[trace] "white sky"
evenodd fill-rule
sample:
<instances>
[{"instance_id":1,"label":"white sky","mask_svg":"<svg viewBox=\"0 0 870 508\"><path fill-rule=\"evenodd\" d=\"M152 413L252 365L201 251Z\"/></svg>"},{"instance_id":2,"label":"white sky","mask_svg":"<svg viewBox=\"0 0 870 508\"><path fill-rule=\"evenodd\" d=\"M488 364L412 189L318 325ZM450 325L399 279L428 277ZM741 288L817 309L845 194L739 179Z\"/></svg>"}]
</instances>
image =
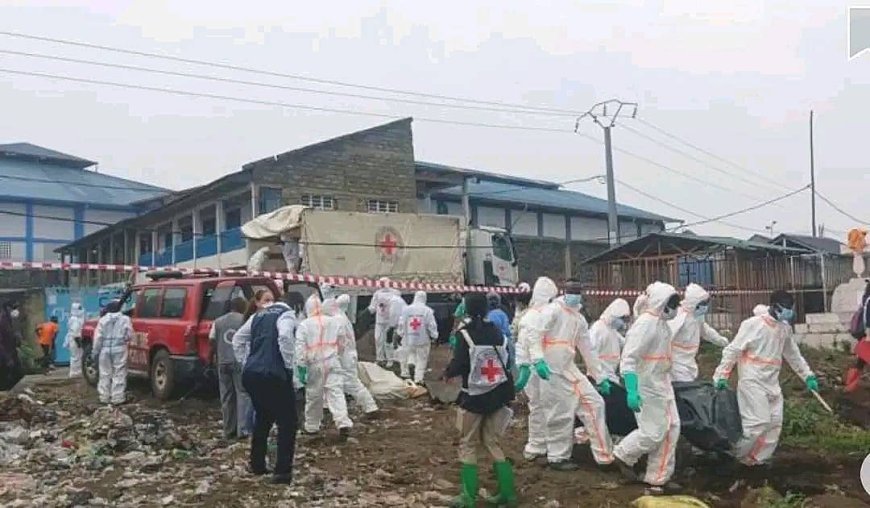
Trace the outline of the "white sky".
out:
<instances>
[{"instance_id":1,"label":"white sky","mask_svg":"<svg viewBox=\"0 0 870 508\"><path fill-rule=\"evenodd\" d=\"M698 153L628 118L625 124L703 159L703 165L616 127L613 145L728 189L711 188L618 153L614 156L617 178L681 207L710 217L746 207L805 185L809 181L808 112L816 110L816 165L818 190L851 214L870 222L867 119L870 114L870 54L847 61L846 2L821 0L698 2L688 0L439 2L383 1L302 2L108 1L0 1L0 29L376 86L582 111L596 101L617 97L641 103L638 116L745 168L739 169ZM253 160L387 121L372 117L315 112L60 81L0 73L0 101L3 105L0 142L27 141L101 162L100 171L177 189L208 182ZM574 118L458 110L261 88L0 54L0 68L13 69L384 114L564 129L565 133L507 130L414 121L416 159L558 181L603 173L603 147L573 134ZM376 93L0 36L0 50L25 51L280 84L370 94ZM761 231L774 219L776 232L810 233L809 192L727 221ZM618 186L618 201L690 221L698 219ZM838 237L856 224L819 201L819 221ZM693 228L696 232L746 237L752 233L714 223ZM590 181L569 188L605 197L604 185ZM600 129L586 122L582 130L600 139ZM776 186L755 177L756 173L780 183Z\"/></svg>"}]
</instances>

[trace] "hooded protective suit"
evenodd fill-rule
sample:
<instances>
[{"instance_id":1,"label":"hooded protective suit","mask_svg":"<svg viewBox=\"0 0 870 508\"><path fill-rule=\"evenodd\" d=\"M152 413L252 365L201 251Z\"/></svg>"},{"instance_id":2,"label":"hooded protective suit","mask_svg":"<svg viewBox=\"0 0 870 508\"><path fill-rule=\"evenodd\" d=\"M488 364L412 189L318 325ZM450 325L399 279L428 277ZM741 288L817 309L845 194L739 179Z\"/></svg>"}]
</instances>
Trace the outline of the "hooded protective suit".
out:
<instances>
[{"instance_id":1,"label":"hooded protective suit","mask_svg":"<svg viewBox=\"0 0 870 508\"><path fill-rule=\"evenodd\" d=\"M131 319L120 311L120 304L112 303L109 311L100 318L94 331L93 354L98 360L99 374L98 391L100 403L123 404L126 398L125 392L126 388L128 343L133 338L133 329Z\"/></svg>"},{"instance_id":2,"label":"hooded protective suit","mask_svg":"<svg viewBox=\"0 0 870 508\"><path fill-rule=\"evenodd\" d=\"M304 245L300 243L300 239L283 233L280 238L282 241L282 255L285 261L289 273L295 274L300 272L304 256Z\"/></svg>"},{"instance_id":3,"label":"hooded protective suit","mask_svg":"<svg viewBox=\"0 0 870 508\"><path fill-rule=\"evenodd\" d=\"M592 326L590 330L590 336L592 347L598 357L603 375L613 383L620 383L621 381L617 373L623 348L625 343L625 339L621 332L620 327L623 318L631 315L631 310L626 300L619 298L610 303L598 319Z\"/></svg>"},{"instance_id":4,"label":"hooded protective suit","mask_svg":"<svg viewBox=\"0 0 870 508\"><path fill-rule=\"evenodd\" d=\"M696 358L700 345L700 338L720 347L725 347L729 341L705 322L705 315L696 313L699 304L710 299L709 293L697 284L689 284L686 289L684 298L676 318L668 322L672 335L672 377L674 382L691 382L696 380L698 376L698 368Z\"/></svg>"},{"instance_id":5,"label":"hooded protective suit","mask_svg":"<svg viewBox=\"0 0 870 508\"><path fill-rule=\"evenodd\" d=\"M340 362L345 375L343 386L343 391L352 397L365 413L372 413L378 410L378 406L370 393L360 380L358 374L358 358L355 335L352 323L346 315L345 310L349 304L349 296L344 294L335 299L328 299L323 302L323 311L325 315L333 317L339 321L344 329L342 336L344 340Z\"/></svg>"},{"instance_id":6,"label":"hooded protective suit","mask_svg":"<svg viewBox=\"0 0 870 508\"><path fill-rule=\"evenodd\" d=\"M398 290L390 288L382 288L375 292L368 308L369 312L375 314L375 334L376 362L392 365L395 358L395 347L387 342L388 332L396 327L405 304Z\"/></svg>"},{"instance_id":7,"label":"hooded protective suit","mask_svg":"<svg viewBox=\"0 0 870 508\"><path fill-rule=\"evenodd\" d=\"M70 316L67 322L67 333L63 345L69 350L70 354L69 377L73 378L82 376L82 360L81 333L85 318L85 313L80 303L74 302L71 307Z\"/></svg>"},{"instance_id":8,"label":"hooded protective suit","mask_svg":"<svg viewBox=\"0 0 870 508\"><path fill-rule=\"evenodd\" d=\"M648 453L645 483L655 486L662 486L668 482L674 471L676 447L680 431L680 421L671 380L671 332L663 314L667 303L676 292L672 285L656 282L647 287L645 294L640 296L642 311L627 333L620 368L629 396L630 408L632 391L636 389L639 396L638 428L625 437L614 449L614 456L629 466L634 466L641 456Z\"/></svg>"},{"instance_id":9,"label":"hooded protective suit","mask_svg":"<svg viewBox=\"0 0 870 508\"><path fill-rule=\"evenodd\" d=\"M570 460L574 441L574 427L575 415L580 417L589 436L593 456L599 464L613 463L611 439L606 424L604 400L587 378L579 369L574 360L579 350L589 374L598 382L605 380L597 355L593 351L589 337L588 324L577 307L568 306L561 297L549 305L546 311L553 317L542 341L543 353L552 374L548 381L541 383L540 390L546 416L546 430L547 458L550 463L563 463Z\"/></svg>"},{"instance_id":10,"label":"hooded protective suit","mask_svg":"<svg viewBox=\"0 0 870 508\"><path fill-rule=\"evenodd\" d=\"M250 272L259 272L263 270L265 264L268 259L269 247L262 247L255 252L249 259L247 265L247 270Z\"/></svg>"},{"instance_id":11,"label":"hooded protective suit","mask_svg":"<svg viewBox=\"0 0 870 508\"><path fill-rule=\"evenodd\" d=\"M414 365L414 382L419 383L423 382L428 363L431 341L438 339L438 326L432 309L426 305L427 299L426 293L422 291L417 291L414 297L413 303L403 309L397 328L397 333L402 339L402 344L398 355L401 367L401 374L404 379L410 377L409 368L410 363Z\"/></svg>"},{"instance_id":12,"label":"hooded protective suit","mask_svg":"<svg viewBox=\"0 0 870 508\"><path fill-rule=\"evenodd\" d=\"M738 378L737 394L743 429L743 437L735 446L735 456L746 465L759 465L770 459L776 448L781 431L783 414L783 398L779 381L783 357L799 377L805 380L813 374L793 338L791 327L787 324L776 321L769 313L744 320L735 338L723 351L721 362L714 374L714 381L728 380L735 363L738 367Z\"/></svg>"},{"instance_id":13,"label":"hooded protective suit","mask_svg":"<svg viewBox=\"0 0 870 508\"><path fill-rule=\"evenodd\" d=\"M535 282L529 307L519 323L517 349L517 365L529 367L544 359L543 341L552 321L552 308L547 304L558 295L558 288L552 280L546 277L541 277ZM524 456L528 459L547 455L547 446L546 413L542 398L542 384L546 382L536 373L532 373L524 390L529 400L528 441L524 450Z\"/></svg>"},{"instance_id":14,"label":"hooded protective suit","mask_svg":"<svg viewBox=\"0 0 870 508\"><path fill-rule=\"evenodd\" d=\"M322 423L324 401L332 416L334 422L339 429L348 429L352 427L352 422L349 418L343 388L347 375L342 367L340 358L343 353L344 346L348 341L347 330L340 318L326 315L319 297L315 293L306 302L306 318L296 327L295 359L300 375L300 382L306 387L305 417L304 428L307 433L315 433L319 431Z\"/></svg>"},{"instance_id":15,"label":"hooded protective suit","mask_svg":"<svg viewBox=\"0 0 870 508\"><path fill-rule=\"evenodd\" d=\"M753 315L756 316L761 316L765 315L769 313L769 306L764 304L757 304L753 309Z\"/></svg>"}]
</instances>

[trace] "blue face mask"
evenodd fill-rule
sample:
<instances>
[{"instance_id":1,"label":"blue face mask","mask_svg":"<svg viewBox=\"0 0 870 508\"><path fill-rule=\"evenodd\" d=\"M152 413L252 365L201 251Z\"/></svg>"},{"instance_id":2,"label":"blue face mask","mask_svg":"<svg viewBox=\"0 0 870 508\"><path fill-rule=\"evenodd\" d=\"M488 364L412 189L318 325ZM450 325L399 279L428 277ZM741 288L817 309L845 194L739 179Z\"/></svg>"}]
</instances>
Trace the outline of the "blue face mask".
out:
<instances>
[{"instance_id":1,"label":"blue face mask","mask_svg":"<svg viewBox=\"0 0 870 508\"><path fill-rule=\"evenodd\" d=\"M794 321L796 316L794 310L790 308L778 307L776 314L776 319L781 322L788 324L790 324Z\"/></svg>"},{"instance_id":2,"label":"blue face mask","mask_svg":"<svg viewBox=\"0 0 870 508\"><path fill-rule=\"evenodd\" d=\"M582 295L574 294L566 294L564 297L565 304L570 307L575 308L579 308L583 305L583 300Z\"/></svg>"},{"instance_id":3,"label":"blue face mask","mask_svg":"<svg viewBox=\"0 0 870 508\"><path fill-rule=\"evenodd\" d=\"M620 332L625 331L627 328L627 323L624 317L618 317L613 319L612 325L614 329Z\"/></svg>"},{"instance_id":4,"label":"blue face mask","mask_svg":"<svg viewBox=\"0 0 870 508\"><path fill-rule=\"evenodd\" d=\"M709 310L709 306L705 304L701 304L696 307L694 313L695 317L701 317L705 316L708 312Z\"/></svg>"}]
</instances>

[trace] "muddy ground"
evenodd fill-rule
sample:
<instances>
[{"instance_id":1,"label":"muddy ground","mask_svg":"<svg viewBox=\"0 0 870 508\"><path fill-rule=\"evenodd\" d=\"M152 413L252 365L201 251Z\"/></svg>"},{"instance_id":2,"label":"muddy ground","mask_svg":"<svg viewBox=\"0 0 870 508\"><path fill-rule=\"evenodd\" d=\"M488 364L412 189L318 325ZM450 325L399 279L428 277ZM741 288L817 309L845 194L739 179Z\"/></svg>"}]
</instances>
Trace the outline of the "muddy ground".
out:
<instances>
[{"instance_id":1,"label":"muddy ground","mask_svg":"<svg viewBox=\"0 0 870 508\"><path fill-rule=\"evenodd\" d=\"M0 468L0 506L73 506L77 505L148 506L444 506L457 489L455 409L422 399L383 402L383 413L378 420L363 421L353 412L356 424L351 441L339 445L334 428L317 438L299 437L296 461L296 481L293 486L272 486L245 473L248 443L221 441L219 406L213 393L205 391L183 400L164 404L151 398L143 382L131 382L132 401L116 413L99 407L93 390L77 382L56 379L34 384L26 398L0 401L0 432L29 418L17 439L24 457ZM782 446L772 468L758 473L743 473L720 463L703 463L682 452L676 478L685 488L685 492L717 507L782 506L850 507L870 505L858 477L859 466L870 449L834 452ZM599 471L579 446L577 456L583 467L576 473L555 472L522 460L521 451L526 435L526 422L520 413L503 442L516 467L522 507L624 507L643 494L642 486L622 484L617 474ZM844 402L838 399L835 388L825 393L849 419L868 423L870 388ZM848 359L842 354L815 358L822 382L831 387ZM441 371L449 356L446 347L433 349L430 377ZM777 504L759 497L789 494L791 499L803 498L805 504ZM794 381L786 377L787 398L802 396ZM703 360L702 373L712 372L712 360ZM483 486L492 491L493 481L485 475ZM363 358L371 351L361 343Z\"/></svg>"}]
</instances>

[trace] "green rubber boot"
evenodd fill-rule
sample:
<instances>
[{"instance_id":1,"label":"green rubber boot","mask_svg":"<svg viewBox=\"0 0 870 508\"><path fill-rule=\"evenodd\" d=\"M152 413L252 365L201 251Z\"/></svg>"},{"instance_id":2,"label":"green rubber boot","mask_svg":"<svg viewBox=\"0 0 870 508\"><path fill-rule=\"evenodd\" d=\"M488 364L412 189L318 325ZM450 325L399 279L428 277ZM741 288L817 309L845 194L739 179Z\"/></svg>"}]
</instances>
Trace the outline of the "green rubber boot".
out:
<instances>
[{"instance_id":1,"label":"green rubber boot","mask_svg":"<svg viewBox=\"0 0 870 508\"><path fill-rule=\"evenodd\" d=\"M516 492L515 479L510 462L502 461L504 462L496 462L493 466L497 481L498 487L498 494L486 500L488 504L500 507L514 507L518 506L518 498Z\"/></svg>"},{"instance_id":2,"label":"green rubber boot","mask_svg":"<svg viewBox=\"0 0 870 508\"><path fill-rule=\"evenodd\" d=\"M455 498L451 504L451 508L474 508L477 502L479 487L478 466L473 464L463 464L460 471L461 489L460 495Z\"/></svg>"}]
</instances>

